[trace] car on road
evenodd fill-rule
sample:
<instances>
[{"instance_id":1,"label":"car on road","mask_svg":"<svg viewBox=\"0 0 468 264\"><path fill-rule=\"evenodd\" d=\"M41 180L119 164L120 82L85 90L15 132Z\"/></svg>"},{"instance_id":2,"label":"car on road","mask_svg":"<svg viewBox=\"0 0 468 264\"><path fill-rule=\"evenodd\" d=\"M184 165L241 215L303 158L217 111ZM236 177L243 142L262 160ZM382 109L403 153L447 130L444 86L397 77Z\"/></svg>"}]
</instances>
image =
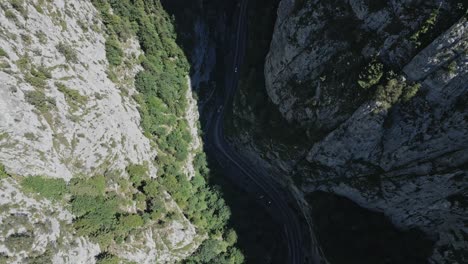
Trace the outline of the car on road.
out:
<instances>
[{"instance_id":1,"label":"car on road","mask_svg":"<svg viewBox=\"0 0 468 264\"><path fill-rule=\"evenodd\" d=\"M237 67L235 67L234 72L237 73Z\"/></svg>"}]
</instances>

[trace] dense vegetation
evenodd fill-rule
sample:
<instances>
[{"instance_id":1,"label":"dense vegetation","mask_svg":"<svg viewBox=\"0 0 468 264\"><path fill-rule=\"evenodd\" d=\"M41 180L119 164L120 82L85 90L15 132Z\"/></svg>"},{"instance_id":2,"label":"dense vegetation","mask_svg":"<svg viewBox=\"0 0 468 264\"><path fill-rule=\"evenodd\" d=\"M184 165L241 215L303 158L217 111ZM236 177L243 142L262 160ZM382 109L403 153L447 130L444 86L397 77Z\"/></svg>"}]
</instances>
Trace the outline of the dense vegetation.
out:
<instances>
[{"instance_id":1,"label":"dense vegetation","mask_svg":"<svg viewBox=\"0 0 468 264\"><path fill-rule=\"evenodd\" d=\"M61 200L67 192L67 187L65 181L62 179L56 179L41 177L28 177L24 179L21 183L24 188L32 192L37 193L49 199L56 200Z\"/></svg>"},{"instance_id":2,"label":"dense vegetation","mask_svg":"<svg viewBox=\"0 0 468 264\"><path fill-rule=\"evenodd\" d=\"M63 180L39 176L29 177L15 177L26 191L63 204L74 214L73 227L78 235L89 237L92 241L99 244L102 252L96 257L97 263L119 263L119 258L112 253L131 235L136 235L144 228L163 228L169 223L184 216L195 225L201 237L206 238L195 253L187 259L185 263L228 263L232 264L244 262L243 254L234 246L237 242L237 234L226 226L231 213L217 188L208 186L207 182L210 172L208 168L205 155L199 149L194 162L196 174L190 180L184 171L192 139L185 116L187 105L187 77L190 67L185 55L176 43L176 36L172 20L163 9L159 0L92 0L93 4L99 10L105 27L106 39L105 45L110 77L124 62L124 45L130 37L137 36L144 54L137 58L143 69L135 77L135 86L139 93L135 96L142 119L141 124L146 136L152 141L153 145L158 151L158 157L154 162L158 170L157 177L150 177L149 170L150 164L130 164L126 169L127 179L120 171L106 171L101 175L77 175L68 183ZM25 57L18 60L18 67L28 72L28 82L39 88L44 87L51 73L43 67L30 67L29 58ZM44 112L55 106L55 101L48 97L42 89L26 93L26 100L36 107L38 111ZM77 91L59 82L54 83L73 110L87 103L86 98ZM77 61L77 53L70 45L60 42L56 47L67 61L72 63ZM183 216L171 206L166 198L166 193L170 194L183 212ZM1 165L0 170L0 178L9 177Z\"/></svg>"},{"instance_id":3,"label":"dense vegetation","mask_svg":"<svg viewBox=\"0 0 468 264\"><path fill-rule=\"evenodd\" d=\"M94 0L94 4L101 12L108 36L106 44L107 56L111 65L120 65L122 53L119 42L125 42L131 35L136 35L145 54L140 60L144 70L139 72L135 78L135 85L140 94L134 98L139 102L143 128L147 137L152 139L159 151L158 158L155 162L159 169L157 179L149 179L145 166L140 165L130 166L127 170L131 180L135 199L143 206L137 215L124 215L114 214L116 206L115 196L106 194L104 199L100 190L100 199L95 198L98 193L93 192L94 198L104 207L100 208L89 207L92 212L85 212L82 205L87 203L92 196L80 197L76 192L73 204L75 213L82 213L83 220L78 221L78 229L90 235L97 233L92 227L99 222L101 226L97 230L103 230L102 235L108 235L111 229L115 235L114 240L119 241L131 230L153 220L164 221L164 218L170 218L173 214L165 211L161 198L164 192L170 193L189 220L196 225L200 232L208 233L208 238L187 263L243 263L243 255L233 246L236 242L234 231L225 229L230 213L218 191L207 186L205 179L209 174L204 154L200 152L195 158L196 174L190 181L182 171L189 152L190 135L187 122L184 117L187 104L186 94L189 65L182 51L176 43L176 36L171 18L166 13L158 0ZM96 219L101 219L92 224L87 223Z\"/></svg>"}]
</instances>

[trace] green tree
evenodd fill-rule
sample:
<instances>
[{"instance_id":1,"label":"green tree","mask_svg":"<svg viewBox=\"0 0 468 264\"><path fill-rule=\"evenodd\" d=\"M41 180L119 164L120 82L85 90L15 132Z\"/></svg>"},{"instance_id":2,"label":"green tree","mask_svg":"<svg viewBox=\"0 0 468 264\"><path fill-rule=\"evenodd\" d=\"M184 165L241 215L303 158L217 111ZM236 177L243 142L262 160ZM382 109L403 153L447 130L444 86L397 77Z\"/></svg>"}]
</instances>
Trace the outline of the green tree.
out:
<instances>
[{"instance_id":1,"label":"green tree","mask_svg":"<svg viewBox=\"0 0 468 264\"><path fill-rule=\"evenodd\" d=\"M84 177L71 179L70 184L70 191L73 195L78 196L89 196L93 197L102 196L105 194L106 182L105 176L100 175L96 176L85 178Z\"/></svg>"},{"instance_id":2,"label":"green tree","mask_svg":"<svg viewBox=\"0 0 468 264\"><path fill-rule=\"evenodd\" d=\"M143 164L139 165L137 164L132 164L128 166L127 166L126 170L130 177L130 179L134 186L137 188L141 186L143 181L149 179L148 173L148 169L147 165Z\"/></svg>"},{"instance_id":3,"label":"green tree","mask_svg":"<svg viewBox=\"0 0 468 264\"><path fill-rule=\"evenodd\" d=\"M236 232L232 229L230 229L226 232L226 236L225 240L230 246L234 245L237 241L237 236Z\"/></svg>"},{"instance_id":4,"label":"green tree","mask_svg":"<svg viewBox=\"0 0 468 264\"><path fill-rule=\"evenodd\" d=\"M117 66L121 64L124 54L120 46L120 42L118 40L115 36L110 36L106 41L105 45L106 55L108 60L111 65Z\"/></svg>"},{"instance_id":5,"label":"green tree","mask_svg":"<svg viewBox=\"0 0 468 264\"><path fill-rule=\"evenodd\" d=\"M119 220L119 229L125 232L127 232L133 229L140 227L145 223L140 215L132 214L130 215L128 215L120 216L118 222Z\"/></svg>"}]
</instances>

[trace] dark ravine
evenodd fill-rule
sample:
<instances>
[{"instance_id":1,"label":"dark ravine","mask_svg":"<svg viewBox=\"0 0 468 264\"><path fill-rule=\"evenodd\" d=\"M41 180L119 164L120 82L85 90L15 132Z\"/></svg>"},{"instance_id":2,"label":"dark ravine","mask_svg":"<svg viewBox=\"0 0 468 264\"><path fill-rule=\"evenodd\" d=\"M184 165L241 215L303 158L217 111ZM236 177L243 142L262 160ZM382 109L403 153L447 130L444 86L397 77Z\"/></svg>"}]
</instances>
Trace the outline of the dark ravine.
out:
<instances>
[{"instance_id":1,"label":"dark ravine","mask_svg":"<svg viewBox=\"0 0 468 264\"><path fill-rule=\"evenodd\" d=\"M213 184L220 186L226 200L232 210L232 226L239 235L238 246L244 253L247 263L303 263L302 259L307 258L301 254L311 254L306 250L301 252L306 243L299 242L292 245L293 240L287 241L284 225L285 218L278 217L277 211L287 210L288 204L282 204L283 209L277 209L276 202L271 199L265 190L249 177L256 177L255 173L244 168L252 165L245 165L245 161L232 150L226 155L226 150L231 148L224 142L223 150L219 150L220 144L223 140L222 131L222 108L230 108L231 98L235 91L237 79L233 64L241 65L241 61L243 57L244 39L242 35L246 33L246 14L248 1L237 2L202 1L183 4L177 1L162 1L167 10L174 15L178 28L180 44L185 48L187 54L192 60L192 83L194 91L198 94L202 130L205 135L205 149L209 159L211 168L218 171L212 180ZM180 5L190 5L186 8L180 9ZM215 49L214 56L210 49ZM241 13L244 18L239 20ZM244 165L235 164L242 162ZM230 89L219 89L223 87Z\"/></svg>"},{"instance_id":2,"label":"dark ravine","mask_svg":"<svg viewBox=\"0 0 468 264\"><path fill-rule=\"evenodd\" d=\"M192 60L194 87L199 96L202 127L212 167L218 167L219 175L213 182L220 185L230 199L234 217L233 226L237 227L248 263L313 263L320 245L327 260L334 263L461 263L466 260L466 234L461 227L466 219L466 166L459 165L466 161L468 144L466 129L466 87L459 85L466 81L466 21L462 18L466 8L460 1L428 1L418 7L414 0L398 3L351 1L345 4L320 1L282 1L248 0L244 21L237 19L245 1L193 1L181 12L182 1L170 1L182 35L181 40ZM421 127L436 127L447 114L455 118L441 126L450 131L438 133ZM257 221L265 221L262 226L241 224L242 218L250 214L243 211L249 211ZM372 66L382 71L375 82L362 76ZM451 136L457 145L445 151L440 143L429 143L432 136L449 144ZM434 52L434 46L441 45L447 38L455 44ZM445 58L441 65L434 66L427 61L438 56ZM299 237L280 227L286 224L305 236ZM418 144L440 153L435 156L418 148ZM447 31L459 23L458 37ZM245 34L245 47L238 43L239 33ZM278 193L287 203L279 201L267 193ZM455 92L449 95L436 86L446 87ZM423 73L424 66L433 69L430 75ZM390 155L408 155L407 160ZM285 243L270 243L274 237ZM237 30L237 26L246 27L245 33ZM291 213L297 220L287 221ZM386 22L377 18L388 15ZM319 243L313 242L315 233ZM450 122L459 122L457 128ZM448 207L448 216L442 216ZM420 90L410 90L420 85ZM437 96L447 99L437 101ZM450 129L461 131L457 134Z\"/></svg>"},{"instance_id":3,"label":"dark ravine","mask_svg":"<svg viewBox=\"0 0 468 264\"><path fill-rule=\"evenodd\" d=\"M427 263L427 258L430 257L434 241L421 231L417 229L401 230L395 227L383 213L372 211L361 207L347 198L325 192L317 191L307 196L307 201L314 208L313 220L320 243L329 262L338 264L355 263L387 263L410 264L420 264Z\"/></svg>"},{"instance_id":4,"label":"dark ravine","mask_svg":"<svg viewBox=\"0 0 468 264\"><path fill-rule=\"evenodd\" d=\"M266 16L254 16L253 26L257 28L246 57L251 58L260 53L267 57L245 62L242 72L239 89L228 126L230 139L243 154L271 169L285 185L290 185L308 213L328 260L332 263L461 263L468 261L468 243L466 235L467 207L467 175L468 141L466 100L468 71L466 64L467 35L466 6L460 1L402 1L397 3L382 1L283 1L273 14L278 14L275 24L271 43L260 45L263 34L273 25L261 22ZM362 249L348 245L365 245L374 242L368 255L351 253ZM381 244L368 233L375 233L388 242ZM366 74L373 71L374 76L366 80ZM331 227L331 222L347 226ZM262 1L254 1L271 8L269 4ZM360 225L352 225L356 221L364 223Z\"/></svg>"}]
</instances>

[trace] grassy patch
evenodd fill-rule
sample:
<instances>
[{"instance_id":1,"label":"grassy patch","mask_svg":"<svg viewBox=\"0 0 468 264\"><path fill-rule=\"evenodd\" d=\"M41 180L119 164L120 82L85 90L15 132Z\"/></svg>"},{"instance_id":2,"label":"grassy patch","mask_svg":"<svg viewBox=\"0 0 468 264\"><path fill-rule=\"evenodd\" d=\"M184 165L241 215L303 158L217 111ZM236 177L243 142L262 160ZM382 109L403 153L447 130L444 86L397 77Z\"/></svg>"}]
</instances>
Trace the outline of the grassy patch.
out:
<instances>
[{"instance_id":1,"label":"grassy patch","mask_svg":"<svg viewBox=\"0 0 468 264\"><path fill-rule=\"evenodd\" d=\"M25 46L31 45L32 43L32 39L30 35L24 34L19 35L21 36L22 41L26 44Z\"/></svg>"},{"instance_id":2,"label":"grassy patch","mask_svg":"<svg viewBox=\"0 0 468 264\"><path fill-rule=\"evenodd\" d=\"M24 71L28 70L31 63L29 56L26 54L22 56L15 62L17 66L20 70L24 72Z\"/></svg>"},{"instance_id":3,"label":"grassy patch","mask_svg":"<svg viewBox=\"0 0 468 264\"><path fill-rule=\"evenodd\" d=\"M38 137L33 133L30 132L26 133L24 135L25 138L31 141L37 141Z\"/></svg>"},{"instance_id":4,"label":"grassy patch","mask_svg":"<svg viewBox=\"0 0 468 264\"><path fill-rule=\"evenodd\" d=\"M16 23L18 22L18 19L15 14L12 10L6 10L5 13L5 17L10 20Z\"/></svg>"},{"instance_id":5,"label":"grassy patch","mask_svg":"<svg viewBox=\"0 0 468 264\"><path fill-rule=\"evenodd\" d=\"M6 238L4 243L9 250L14 252L17 253L24 251L29 252L31 249L34 242L34 237L32 233L28 232L23 232L25 233L16 233L11 235Z\"/></svg>"},{"instance_id":6,"label":"grassy patch","mask_svg":"<svg viewBox=\"0 0 468 264\"><path fill-rule=\"evenodd\" d=\"M65 85L64 84L59 82L55 82L55 85L60 92L64 94L65 98L65 99L74 112L75 111L80 107L84 105L86 105L88 99L87 97L82 95L76 90L69 88Z\"/></svg>"},{"instance_id":7,"label":"grassy patch","mask_svg":"<svg viewBox=\"0 0 468 264\"><path fill-rule=\"evenodd\" d=\"M52 109L53 106L55 106L55 99L51 98L52 97L47 97L43 91L29 91L25 93L25 95L26 101L34 106L41 112L46 112Z\"/></svg>"},{"instance_id":8,"label":"grassy patch","mask_svg":"<svg viewBox=\"0 0 468 264\"><path fill-rule=\"evenodd\" d=\"M6 171L4 165L0 163L0 179L4 179L9 177L9 175Z\"/></svg>"},{"instance_id":9,"label":"grassy patch","mask_svg":"<svg viewBox=\"0 0 468 264\"><path fill-rule=\"evenodd\" d=\"M0 57L7 57L8 59L8 55L5 50L0 47Z\"/></svg>"},{"instance_id":10,"label":"grassy patch","mask_svg":"<svg viewBox=\"0 0 468 264\"><path fill-rule=\"evenodd\" d=\"M33 176L24 178L21 182L21 186L27 190L31 192L37 193L44 197L48 199L58 201L62 199L64 195L68 193L66 182L62 179L47 178L40 176Z\"/></svg>"},{"instance_id":11,"label":"grassy patch","mask_svg":"<svg viewBox=\"0 0 468 264\"><path fill-rule=\"evenodd\" d=\"M23 17L27 17L27 8L25 7L24 0L9 0L12 7L20 13Z\"/></svg>"},{"instance_id":12,"label":"grassy patch","mask_svg":"<svg viewBox=\"0 0 468 264\"><path fill-rule=\"evenodd\" d=\"M25 79L28 83L37 88L45 88L47 85L47 80L51 78L52 78L51 72L46 68L43 66L37 67L39 68L32 67L29 74L26 74Z\"/></svg>"},{"instance_id":13,"label":"grassy patch","mask_svg":"<svg viewBox=\"0 0 468 264\"><path fill-rule=\"evenodd\" d=\"M72 63L76 63L78 62L78 58L77 53L73 48L71 45L61 42L56 46L56 47L59 52L60 53L66 58L67 62Z\"/></svg>"},{"instance_id":14,"label":"grassy patch","mask_svg":"<svg viewBox=\"0 0 468 264\"><path fill-rule=\"evenodd\" d=\"M46 34L42 31L37 31L35 34L35 35L38 39L40 44L46 44L47 42L47 38Z\"/></svg>"},{"instance_id":15,"label":"grassy patch","mask_svg":"<svg viewBox=\"0 0 468 264\"><path fill-rule=\"evenodd\" d=\"M70 182L70 191L73 195L80 196L87 196L96 197L105 195L106 181L103 175L98 176L87 178L73 178Z\"/></svg>"}]
</instances>

